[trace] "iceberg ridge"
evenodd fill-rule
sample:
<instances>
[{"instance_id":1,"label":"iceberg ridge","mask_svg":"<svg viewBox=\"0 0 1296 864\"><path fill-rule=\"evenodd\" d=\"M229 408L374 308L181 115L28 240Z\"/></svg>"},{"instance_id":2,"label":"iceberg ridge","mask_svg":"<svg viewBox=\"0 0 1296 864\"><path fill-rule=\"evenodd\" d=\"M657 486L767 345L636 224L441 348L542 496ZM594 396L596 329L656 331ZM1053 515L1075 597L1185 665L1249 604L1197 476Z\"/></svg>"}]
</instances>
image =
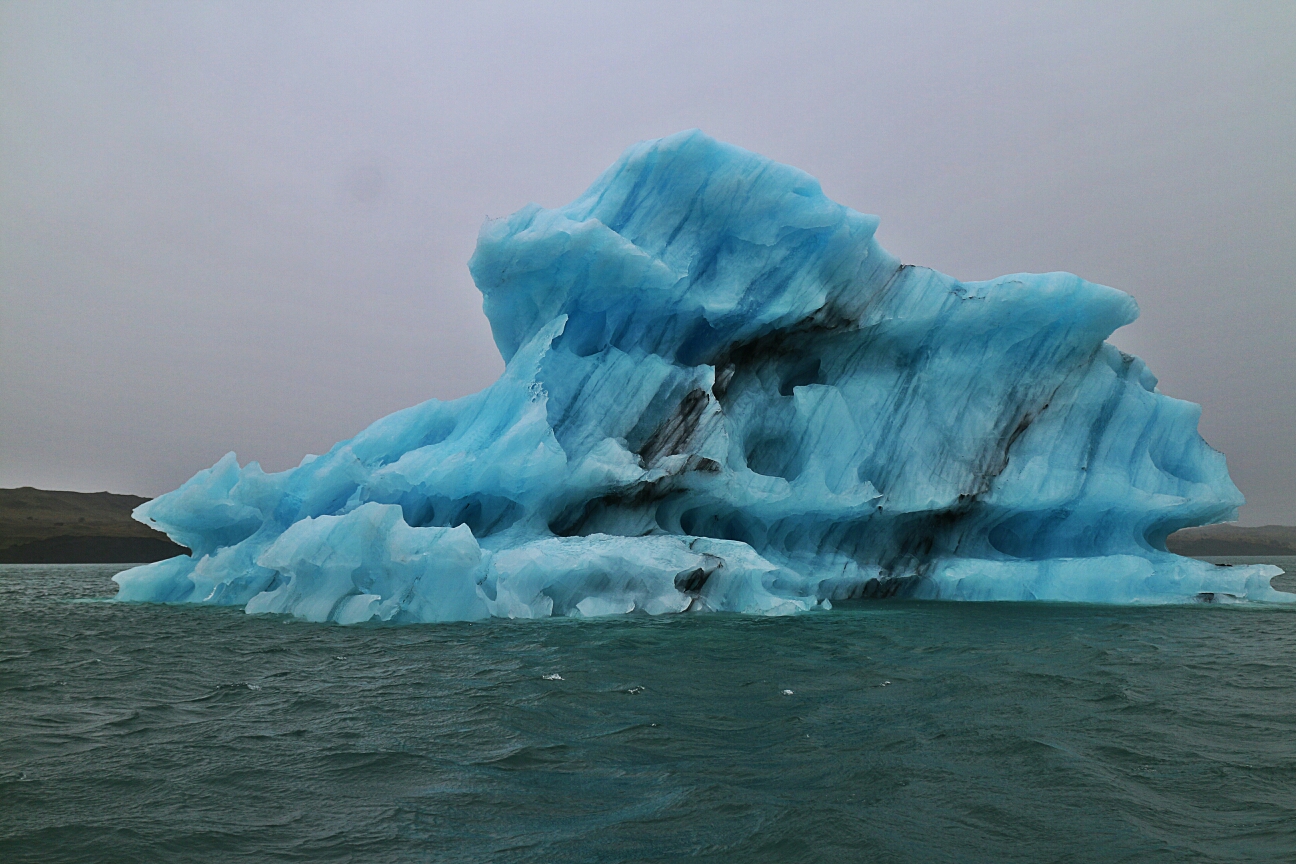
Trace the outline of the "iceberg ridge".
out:
<instances>
[{"instance_id":1,"label":"iceberg ridge","mask_svg":"<svg viewBox=\"0 0 1296 864\"><path fill-rule=\"evenodd\" d=\"M1198 406L1161 395L1146 365L1103 341L1138 315L1131 296L1068 274L1016 275L970 284L895 260L873 238L879 220L830 201L811 176L693 131L633 146L576 201L552 211L534 205L484 225L470 265L507 370L491 388L451 402L430 401L391 415L293 470L269 474L230 455L134 513L194 553L117 574L120 600L234 605L318 621L435 621L717 610L780 615L871 597L1136 603L1296 599L1269 586L1274 566L1220 567L1167 553L1164 538L1179 528L1229 520L1243 501L1223 461L1197 434Z\"/></svg>"}]
</instances>

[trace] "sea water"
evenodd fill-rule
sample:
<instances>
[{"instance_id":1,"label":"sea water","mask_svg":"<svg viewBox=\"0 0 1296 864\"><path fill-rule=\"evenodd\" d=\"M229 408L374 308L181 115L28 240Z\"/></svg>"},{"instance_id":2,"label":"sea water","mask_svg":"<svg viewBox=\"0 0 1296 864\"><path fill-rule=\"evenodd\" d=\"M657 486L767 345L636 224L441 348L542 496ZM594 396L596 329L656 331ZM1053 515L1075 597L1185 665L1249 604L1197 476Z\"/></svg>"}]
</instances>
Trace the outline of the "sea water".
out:
<instances>
[{"instance_id":1,"label":"sea water","mask_svg":"<svg viewBox=\"0 0 1296 864\"><path fill-rule=\"evenodd\" d=\"M701 614L595 621L556 620L408 626L313 624L226 608L105 603L120 565L0 566L0 860L8 862L437 861L997 861L1271 861L1296 860L1296 612L1287 608L1209 605L1147 608L1028 603L989 604L881 601L780 618ZM1296 558L1270 559L1263 560L1296 575Z\"/></svg>"}]
</instances>

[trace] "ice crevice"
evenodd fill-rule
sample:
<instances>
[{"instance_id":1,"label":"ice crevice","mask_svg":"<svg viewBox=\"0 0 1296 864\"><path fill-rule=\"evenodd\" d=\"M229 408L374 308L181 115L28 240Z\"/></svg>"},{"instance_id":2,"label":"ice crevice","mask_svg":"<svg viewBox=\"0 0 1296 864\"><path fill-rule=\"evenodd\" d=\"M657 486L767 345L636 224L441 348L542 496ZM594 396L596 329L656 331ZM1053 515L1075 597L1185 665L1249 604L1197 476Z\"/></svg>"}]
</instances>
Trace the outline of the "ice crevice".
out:
<instances>
[{"instance_id":1,"label":"ice crevice","mask_svg":"<svg viewBox=\"0 0 1296 864\"><path fill-rule=\"evenodd\" d=\"M1179 528L1229 520L1243 502L1219 454L1197 435L1198 406L1162 395L1146 365L1104 341L1138 314L1131 296L1066 273L1019 274L971 284L895 260L873 238L879 220L830 201L809 175L693 131L633 146L574 203L550 211L534 205L483 226L470 266L507 369L491 388L452 402L429 401L396 413L293 469L270 474L229 454L173 491L141 506L135 514L194 553L118 573L120 600L219 604L342 624L723 611L775 615L827 608L844 600L887 597L1145 603L1296 600L1271 588L1272 566L1220 567L1167 553L1164 538Z\"/></svg>"}]
</instances>

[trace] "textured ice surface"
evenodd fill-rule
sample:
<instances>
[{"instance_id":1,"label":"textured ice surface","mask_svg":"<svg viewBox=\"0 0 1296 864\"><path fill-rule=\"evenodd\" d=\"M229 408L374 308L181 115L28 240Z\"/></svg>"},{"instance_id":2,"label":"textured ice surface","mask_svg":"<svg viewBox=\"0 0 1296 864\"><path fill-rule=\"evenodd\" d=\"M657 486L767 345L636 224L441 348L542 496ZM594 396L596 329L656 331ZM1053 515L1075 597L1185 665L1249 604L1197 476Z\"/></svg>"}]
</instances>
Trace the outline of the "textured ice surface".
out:
<instances>
[{"instance_id":1,"label":"textured ice surface","mask_svg":"<svg viewBox=\"0 0 1296 864\"><path fill-rule=\"evenodd\" d=\"M807 174L693 132L633 146L578 201L553 211L532 205L483 227L470 267L507 368L491 388L452 402L430 401L397 413L289 471L268 474L230 454L174 491L140 507L135 514L194 553L118 574L120 599L233 605L320 621L428 621L720 610L780 615L862 597L1158 603L1232 599L1290 600L1269 586L1275 567L1218 567L1166 553L1164 537L1179 528L1230 519L1242 501L1220 455L1198 436L1199 407L1161 395L1145 365L1103 341L1138 314L1132 297L1068 274L1016 275L971 284L897 261L873 239L878 220L832 202Z\"/></svg>"}]
</instances>

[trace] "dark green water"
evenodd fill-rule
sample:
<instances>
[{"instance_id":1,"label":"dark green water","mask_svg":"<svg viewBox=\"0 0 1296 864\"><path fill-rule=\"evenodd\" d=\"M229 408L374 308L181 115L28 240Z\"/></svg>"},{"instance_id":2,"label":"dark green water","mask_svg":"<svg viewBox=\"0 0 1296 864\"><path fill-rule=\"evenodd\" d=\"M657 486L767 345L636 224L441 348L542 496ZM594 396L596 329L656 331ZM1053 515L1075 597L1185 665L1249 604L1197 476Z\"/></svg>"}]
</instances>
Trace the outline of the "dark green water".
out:
<instances>
[{"instance_id":1,"label":"dark green water","mask_svg":"<svg viewBox=\"0 0 1296 864\"><path fill-rule=\"evenodd\" d=\"M474 625L342 628L245 615L238 610L83 602L111 594L114 566L3 566L0 579L0 861L326 862L700 860L750 862L841 861L1296 861L1296 610L1210 607L1140 609L1030 604L929 604L889 602L781 619L699 616L595 622L498 622Z\"/></svg>"}]
</instances>

